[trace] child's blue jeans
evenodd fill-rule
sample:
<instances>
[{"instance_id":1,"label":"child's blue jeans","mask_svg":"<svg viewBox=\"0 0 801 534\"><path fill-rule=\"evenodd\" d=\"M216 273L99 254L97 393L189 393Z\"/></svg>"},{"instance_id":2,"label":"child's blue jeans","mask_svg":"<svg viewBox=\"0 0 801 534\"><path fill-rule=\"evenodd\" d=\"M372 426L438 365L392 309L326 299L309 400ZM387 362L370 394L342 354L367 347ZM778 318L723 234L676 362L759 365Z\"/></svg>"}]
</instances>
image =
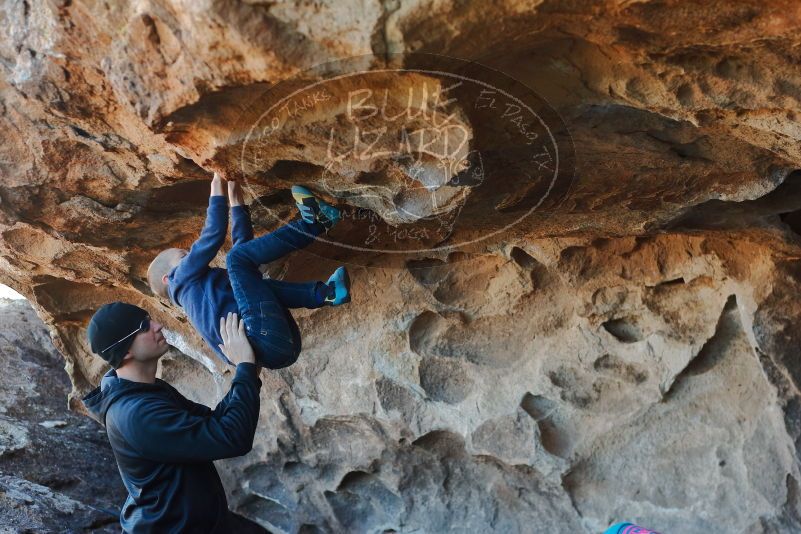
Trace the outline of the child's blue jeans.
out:
<instances>
[{"instance_id":1,"label":"child's blue jeans","mask_svg":"<svg viewBox=\"0 0 801 534\"><path fill-rule=\"evenodd\" d=\"M227 255L226 262L233 293L258 363L272 369L279 369L293 364L301 352L301 339L299 329L288 308L318 308L324 304L324 295L321 299L318 285L322 282L295 283L263 278L258 266L280 258L311 243L325 229L317 223L310 224L300 220L296 220L269 234L235 245Z\"/></svg>"}]
</instances>

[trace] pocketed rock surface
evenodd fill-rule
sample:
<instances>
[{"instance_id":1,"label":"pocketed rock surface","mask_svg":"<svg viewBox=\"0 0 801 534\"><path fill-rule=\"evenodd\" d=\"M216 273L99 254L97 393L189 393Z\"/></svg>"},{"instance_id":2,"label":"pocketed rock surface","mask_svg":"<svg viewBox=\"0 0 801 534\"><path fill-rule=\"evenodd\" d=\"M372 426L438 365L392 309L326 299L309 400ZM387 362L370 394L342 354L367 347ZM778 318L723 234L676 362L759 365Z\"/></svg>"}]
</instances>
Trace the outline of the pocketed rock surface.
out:
<instances>
[{"instance_id":1,"label":"pocketed rock surface","mask_svg":"<svg viewBox=\"0 0 801 534\"><path fill-rule=\"evenodd\" d=\"M350 214L328 237L345 247L322 242L266 267L271 276L291 280L324 279L342 262L350 265L354 301L343 307L295 311L305 346L298 364L281 371L263 371L262 412L254 450L244 457L219 463L233 508L276 532L600 531L613 521L628 520L665 532L793 532L801 530L800 403L801 259L801 91L799 9L795 2L561 2L557 1L324 3L231 1L0 2L0 280L24 294L50 329L72 382L71 407L81 413L80 397L98 382L106 368L89 353L84 331L94 309L114 299L142 305L167 326L173 346L161 373L188 396L211 405L225 393L231 377L176 308L150 294L144 275L150 260L164 247L188 247L201 230L212 170L246 182L257 234L272 230L295 213L286 188L300 181ZM289 89L311 81L310 67L352 56L363 70L382 70L410 52L442 54L479 62L522 82L558 112L572 142L560 186L534 213L497 235L492 232L532 207L540 188L523 180L536 164L502 148L507 130L482 121L458 98L445 108L468 144L454 154L458 165L495 164L495 172L470 182L460 168L413 153L419 166L394 156L366 163L354 151L330 162L329 147L347 147L352 132L340 127L344 111L324 99L259 146L258 158L241 158L272 84L288 80ZM430 85L429 76L366 77L371 87L398 107L404 91ZM9 425L0 427L3 447L14 447L21 434ZM430 250L399 255L385 249L400 242ZM449 231L433 240L436 219L449 221ZM376 238L383 249L359 246ZM214 264L223 265L226 244Z\"/></svg>"}]
</instances>

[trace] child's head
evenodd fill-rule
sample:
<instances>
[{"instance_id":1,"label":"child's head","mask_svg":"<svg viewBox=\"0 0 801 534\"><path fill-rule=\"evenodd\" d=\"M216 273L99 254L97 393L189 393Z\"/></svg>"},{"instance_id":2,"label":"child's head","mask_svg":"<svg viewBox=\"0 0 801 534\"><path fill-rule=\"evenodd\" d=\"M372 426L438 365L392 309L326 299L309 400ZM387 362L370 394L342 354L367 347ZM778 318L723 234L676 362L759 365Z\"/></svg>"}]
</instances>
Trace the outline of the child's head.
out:
<instances>
[{"instance_id":1,"label":"child's head","mask_svg":"<svg viewBox=\"0 0 801 534\"><path fill-rule=\"evenodd\" d=\"M181 262L182 258L186 256L188 252L186 250L177 248L171 248L163 251L157 255L148 268L147 275L148 281L152 291L157 295L166 298L168 297L167 290L167 278L171 270Z\"/></svg>"}]
</instances>

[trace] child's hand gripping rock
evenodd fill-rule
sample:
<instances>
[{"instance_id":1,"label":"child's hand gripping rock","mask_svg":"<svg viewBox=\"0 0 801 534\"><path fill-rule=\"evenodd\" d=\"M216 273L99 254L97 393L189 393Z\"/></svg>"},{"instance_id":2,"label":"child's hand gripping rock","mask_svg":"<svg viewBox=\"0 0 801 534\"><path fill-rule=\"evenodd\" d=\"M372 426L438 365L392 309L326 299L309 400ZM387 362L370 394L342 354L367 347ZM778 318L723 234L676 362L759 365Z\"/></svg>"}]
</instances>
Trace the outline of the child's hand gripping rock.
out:
<instances>
[{"instance_id":1,"label":"child's hand gripping rock","mask_svg":"<svg viewBox=\"0 0 801 534\"><path fill-rule=\"evenodd\" d=\"M232 207L242 205L244 205L243 194L239 182L229 180L227 186L228 184L228 193L229 205Z\"/></svg>"},{"instance_id":2,"label":"child's hand gripping rock","mask_svg":"<svg viewBox=\"0 0 801 534\"><path fill-rule=\"evenodd\" d=\"M215 171L211 184L211 189L210 196L224 196L223 185L223 181L220 175Z\"/></svg>"}]
</instances>

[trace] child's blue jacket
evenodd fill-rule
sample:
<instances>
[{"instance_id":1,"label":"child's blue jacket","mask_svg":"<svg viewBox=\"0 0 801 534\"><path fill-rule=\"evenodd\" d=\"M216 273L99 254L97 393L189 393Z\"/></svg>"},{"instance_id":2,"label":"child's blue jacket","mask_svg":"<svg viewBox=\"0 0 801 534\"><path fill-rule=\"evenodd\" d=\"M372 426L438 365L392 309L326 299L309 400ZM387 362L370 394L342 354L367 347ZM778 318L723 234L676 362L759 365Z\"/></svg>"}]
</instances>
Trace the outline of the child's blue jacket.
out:
<instances>
[{"instance_id":1,"label":"child's blue jacket","mask_svg":"<svg viewBox=\"0 0 801 534\"><path fill-rule=\"evenodd\" d=\"M239 313L226 269L209 267L209 263L214 259L225 240L228 224L228 208L225 196L210 196L204 228L198 239L192 246L188 254L168 275L168 294L171 301L182 307L194 327L222 359L228 361L218 347L222 342L219 330L220 317L224 317L230 312ZM249 214L244 206L235 206L231 208L233 245L253 239L253 232Z\"/></svg>"}]
</instances>

